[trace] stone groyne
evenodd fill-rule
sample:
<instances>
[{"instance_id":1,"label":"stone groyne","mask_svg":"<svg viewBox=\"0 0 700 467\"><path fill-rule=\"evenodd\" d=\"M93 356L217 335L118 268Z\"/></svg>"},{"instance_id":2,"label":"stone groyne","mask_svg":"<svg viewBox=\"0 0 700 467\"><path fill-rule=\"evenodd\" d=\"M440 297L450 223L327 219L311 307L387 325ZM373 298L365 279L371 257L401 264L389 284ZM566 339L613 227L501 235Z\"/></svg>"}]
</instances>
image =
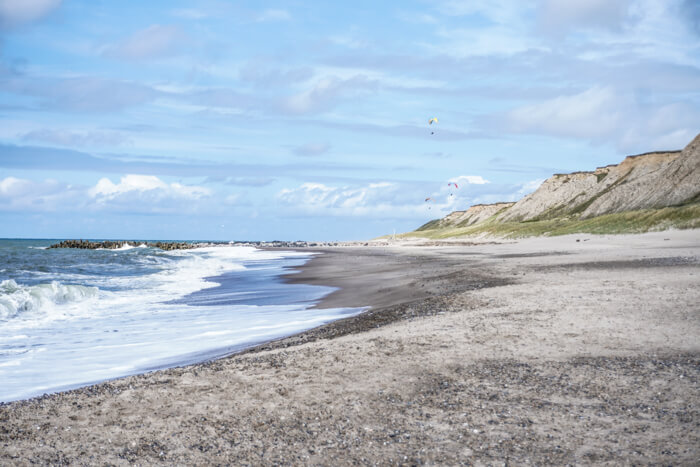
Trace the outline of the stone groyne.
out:
<instances>
[{"instance_id":1,"label":"stone groyne","mask_svg":"<svg viewBox=\"0 0 700 467\"><path fill-rule=\"evenodd\" d=\"M137 247L144 245L165 250L179 250L196 248L202 245L197 243L177 242L160 242L118 241L98 241L76 240L66 240L52 245L48 248L66 248L89 249L118 249L126 247Z\"/></svg>"}]
</instances>

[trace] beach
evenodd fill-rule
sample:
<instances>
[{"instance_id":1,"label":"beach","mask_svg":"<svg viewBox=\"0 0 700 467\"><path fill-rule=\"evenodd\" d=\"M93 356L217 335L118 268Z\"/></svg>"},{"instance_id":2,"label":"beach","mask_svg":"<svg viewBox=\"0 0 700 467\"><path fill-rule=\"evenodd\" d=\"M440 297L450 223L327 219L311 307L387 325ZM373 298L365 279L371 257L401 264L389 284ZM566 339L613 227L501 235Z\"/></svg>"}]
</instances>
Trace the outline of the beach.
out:
<instances>
[{"instance_id":1,"label":"beach","mask_svg":"<svg viewBox=\"0 0 700 467\"><path fill-rule=\"evenodd\" d=\"M285 278L290 282L337 287L317 307L371 307L367 312L209 362L131 376L71 391L0 405L0 464L109 464L358 465L652 464L697 465L700 452L700 232L691 230L615 236L574 235L476 243L371 242L367 245L311 249L319 254Z\"/></svg>"}]
</instances>

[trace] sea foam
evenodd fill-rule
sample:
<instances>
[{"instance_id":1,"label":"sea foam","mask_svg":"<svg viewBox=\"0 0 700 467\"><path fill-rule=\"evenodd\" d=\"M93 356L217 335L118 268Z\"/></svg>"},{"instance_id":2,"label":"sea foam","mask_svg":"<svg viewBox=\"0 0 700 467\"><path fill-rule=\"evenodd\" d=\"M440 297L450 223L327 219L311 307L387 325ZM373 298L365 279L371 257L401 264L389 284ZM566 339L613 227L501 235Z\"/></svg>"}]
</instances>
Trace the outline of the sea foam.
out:
<instances>
[{"instance_id":1,"label":"sea foam","mask_svg":"<svg viewBox=\"0 0 700 467\"><path fill-rule=\"evenodd\" d=\"M253 344L295 333L361 311L357 309L315 309L309 305L333 289L322 287L283 284L278 278L285 267L301 264L311 255L303 253L258 250L253 247L222 246L165 252L154 248L134 248L122 251L66 251L48 250L36 261L54 261L71 257L71 267L48 268L40 274L21 273L33 284L11 279L0 282L0 401L8 401L154 369L200 361L229 353ZM23 263L15 272L27 270ZM273 295L278 298L273 302L268 299Z\"/></svg>"}]
</instances>

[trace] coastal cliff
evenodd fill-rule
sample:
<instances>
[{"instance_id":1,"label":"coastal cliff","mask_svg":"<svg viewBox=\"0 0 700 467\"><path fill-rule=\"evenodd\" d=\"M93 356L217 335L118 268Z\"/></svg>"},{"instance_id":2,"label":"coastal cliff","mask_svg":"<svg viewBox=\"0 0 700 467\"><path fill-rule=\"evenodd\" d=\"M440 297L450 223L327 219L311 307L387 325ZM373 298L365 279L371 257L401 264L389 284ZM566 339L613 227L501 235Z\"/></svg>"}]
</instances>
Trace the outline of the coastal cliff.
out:
<instances>
[{"instance_id":1,"label":"coastal cliff","mask_svg":"<svg viewBox=\"0 0 700 467\"><path fill-rule=\"evenodd\" d=\"M597 168L593 171L556 174L547 179L537 190L514 203L499 203L488 205L475 205L464 211L456 211L441 219L434 220L422 226L413 233L430 233L434 236L459 236L488 233L519 236L580 232L605 233L657 230L671 227L688 228L700 227L700 133L683 150L648 153L626 157L621 163Z\"/></svg>"}]
</instances>

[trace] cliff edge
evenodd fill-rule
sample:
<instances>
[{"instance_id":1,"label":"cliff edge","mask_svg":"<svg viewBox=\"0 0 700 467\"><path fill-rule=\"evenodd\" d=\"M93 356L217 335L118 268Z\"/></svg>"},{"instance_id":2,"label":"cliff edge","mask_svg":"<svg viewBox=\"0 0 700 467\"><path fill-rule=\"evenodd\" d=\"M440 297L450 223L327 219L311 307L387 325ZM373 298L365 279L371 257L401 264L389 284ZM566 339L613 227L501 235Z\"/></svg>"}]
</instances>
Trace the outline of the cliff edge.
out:
<instances>
[{"instance_id":1,"label":"cliff edge","mask_svg":"<svg viewBox=\"0 0 700 467\"><path fill-rule=\"evenodd\" d=\"M583 225L592 225L593 220L604 216L619 215L613 219L635 220L631 225L637 229L642 228L641 224L627 213L639 213L649 219L669 227L692 228L700 225L700 133L683 150L675 151L654 152L626 157L621 163L598 168L593 171L554 175L548 179L535 191L515 203L498 203L490 205L475 205L464 211L456 211L443 218L432 221L419 228L416 232L448 230L457 235L500 231L498 226L510 225L512 230L525 230L513 228L512 224L525 223L540 223L544 231L535 230L534 234L551 233L545 229L553 226L559 228L565 223L579 222ZM663 219L651 215L665 209ZM674 224L673 218L680 216L684 223ZM457 233L455 229L468 229Z\"/></svg>"}]
</instances>

